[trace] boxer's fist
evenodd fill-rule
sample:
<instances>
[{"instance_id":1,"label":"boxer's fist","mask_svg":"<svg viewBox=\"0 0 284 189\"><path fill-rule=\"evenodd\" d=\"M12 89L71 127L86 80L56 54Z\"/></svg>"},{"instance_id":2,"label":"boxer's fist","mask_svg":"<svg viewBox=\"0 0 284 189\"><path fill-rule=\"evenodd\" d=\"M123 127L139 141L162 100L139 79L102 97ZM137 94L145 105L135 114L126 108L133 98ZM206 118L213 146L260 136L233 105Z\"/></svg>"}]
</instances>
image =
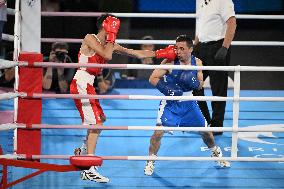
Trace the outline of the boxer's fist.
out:
<instances>
[{"instance_id":1,"label":"boxer's fist","mask_svg":"<svg viewBox=\"0 0 284 189\"><path fill-rule=\"evenodd\" d=\"M161 58L165 58L169 60L170 61L171 61L175 60L176 56L176 53L174 45L170 45L164 49L160 49L155 52L156 53L156 57L157 59Z\"/></svg>"},{"instance_id":2,"label":"boxer's fist","mask_svg":"<svg viewBox=\"0 0 284 189\"><path fill-rule=\"evenodd\" d=\"M104 21L102 25L106 32L107 33L106 40L108 42L114 43L120 26L120 20L117 18L110 16L108 16Z\"/></svg>"},{"instance_id":3,"label":"boxer's fist","mask_svg":"<svg viewBox=\"0 0 284 189\"><path fill-rule=\"evenodd\" d=\"M165 82L163 79L160 79L156 86L157 89L166 96L181 96L183 95L183 91L179 85Z\"/></svg>"},{"instance_id":4,"label":"boxer's fist","mask_svg":"<svg viewBox=\"0 0 284 189\"><path fill-rule=\"evenodd\" d=\"M181 87L182 88L184 92L190 91L196 89L198 89L200 84L199 80L197 79L195 74L192 71L188 70L184 70L180 75L179 79L178 77L178 82Z\"/></svg>"}]
</instances>

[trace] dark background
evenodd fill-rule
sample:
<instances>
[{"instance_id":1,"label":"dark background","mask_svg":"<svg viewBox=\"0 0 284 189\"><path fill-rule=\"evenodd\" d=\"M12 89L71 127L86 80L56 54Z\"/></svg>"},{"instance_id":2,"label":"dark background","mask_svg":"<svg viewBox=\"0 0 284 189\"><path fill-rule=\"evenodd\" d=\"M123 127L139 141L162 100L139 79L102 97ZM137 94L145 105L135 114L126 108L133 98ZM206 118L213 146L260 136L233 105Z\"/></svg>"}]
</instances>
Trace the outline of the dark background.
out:
<instances>
[{"instance_id":1,"label":"dark background","mask_svg":"<svg viewBox=\"0 0 284 189\"><path fill-rule=\"evenodd\" d=\"M60 11L107 12L168 12L195 13L195 1L191 0L178 0L174 1L170 0L141 0L137 1L123 0L103 0L99 1L91 0L63 0L58 2L60 5ZM178 34L187 34L194 37L195 32L195 19L187 19L147 18L121 18L121 26L118 38L123 39L139 39L145 35L151 35L158 40L174 40ZM42 37L47 38L51 37L56 38L82 38L88 33L97 33L96 22L96 18L78 17L42 17ZM284 66L284 46L232 46L232 56L231 65L254 66ZM284 41L284 20L266 20L244 19L237 19L237 29L234 41ZM241 72L241 89L271 89L284 90L284 72ZM237 15L238 14L274 14L283 15L283 0L260 0L256 1L250 0L234 0ZM69 52L73 61L77 62L77 54L81 44L69 44L70 48ZM14 20L13 16L8 16L8 21L3 33L13 34ZM127 57L115 56L110 63L128 63L129 59ZM51 43L42 43L42 53L46 56L49 54ZM5 52L13 50L13 44L10 42L5 42ZM9 0L8 7L12 8L14 4L13 0ZM138 44L127 47L139 48ZM156 48L165 47L157 45ZM234 74L230 72L230 77Z\"/></svg>"}]
</instances>

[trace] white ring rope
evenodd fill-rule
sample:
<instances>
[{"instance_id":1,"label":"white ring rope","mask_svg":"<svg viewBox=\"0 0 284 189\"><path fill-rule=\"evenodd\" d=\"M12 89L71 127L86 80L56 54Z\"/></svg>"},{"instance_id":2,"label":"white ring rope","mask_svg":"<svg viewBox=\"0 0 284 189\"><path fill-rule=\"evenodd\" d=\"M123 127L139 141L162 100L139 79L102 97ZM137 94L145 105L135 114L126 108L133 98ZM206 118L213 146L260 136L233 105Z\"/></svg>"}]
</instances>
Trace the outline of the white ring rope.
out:
<instances>
[{"instance_id":1,"label":"white ring rope","mask_svg":"<svg viewBox=\"0 0 284 189\"><path fill-rule=\"evenodd\" d=\"M155 18L195 18L195 14L189 14L181 13L183 14L163 13L112 13L116 16L120 17L124 17ZM233 41L231 45L238 46L284 46L284 42L278 41ZM176 42L173 40L139 40L121 39L117 39L116 42L122 44L149 44L166 45L173 44ZM74 16L79 17L77 16L88 17L97 17L104 13L92 12L42 12L41 15L44 16ZM244 14L235 16L239 19L268 19L273 20L277 19L282 20L284 19L284 15L253 15ZM82 43L82 39L62 38L41 38L41 42L46 42L50 43L57 42L78 43ZM17 11L13 9L9 9L8 14L16 14ZM14 40L6 34L3 39L9 41Z\"/></svg>"},{"instance_id":2,"label":"white ring rope","mask_svg":"<svg viewBox=\"0 0 284 189\"><path fill-rule=\"evenodd\" d=\"M5 100L12 99L16 98L20 96L20 94L16 93L8 92L10 93L4 93L0 94L0 100Z\"/></svg>"},{"instance_id":3,"label":"white ring rope","mask_svg":"<svg viewBox=\"0 0 284 189\"><path fill-rule=\"evenodd\" d=\"M175 44L175 41L173 40L141 40L123 39L118 39L115 41L119 44L153 44L164 45ZM284 46L284 42L280 41L233 41L232 44L234 46ZM41 42L46 42L50 43L57 42L76 43L81 43L82 41L82 39L67 38L41 38Z\"/></svg>"},{"instance_id":4,"label":"white ring rope","mask_svg":"<svg viewBox=\"0 0 284 189\"><path fill-rule=\"evenodd\" d=\"M74 63L60 63L60 64L52 62L35 62L32 66L39 67L54 67L75 68L83 67L94 68L105 68L126 69L168 69L189 70L202 70L223 71L278 71L284 71L284 67L254 66L199 66L177 65L155 65L133 64L102 64ZM0 69L3 68L8 68L17 66L28 66L28 64L29 63L20 61L16 62L4 60L0 59Z\"/></svg>"},{"instance_id":5,"label":"white ring rope","mask_svg":"<svg viewBox=\"0 0 284 189\"><path fill-rule=\"evenodd\" d=\"M18 62L14 61L12 61L1 59L0 62L0 69L2 69L11 68L19 65Z\"/></svg>"},{"instance_id":6,"label":"white ring rope","mask_svg":"<svg viewBox=\"0 0 284 189\"><path fill-rule=\"evenodd\" d=\"M207 96L165 96L143 95L86 95L64 94L47 94L33 93L31 97L34 98L62 98L67 99L65 98L82 99L110 99L131 100L180 100L201 101L250 101L259 102L257 101L277 102L284 101L284 97L241 97L237 98L231 97ZM25 97L28 97L27 93L23 93L19 96Z\"/></svg>"},{"instance_id":7,"label":"white ring rope","mask_svg":"<svg viewBox=\"0 0 284 189\"><path fill-rule=\"evenodd\" d=\"M166 96L144 95L91 95L69 94L51 94L33 93L29 95L27 93L21 92L19 93L5 93L0 95L0 100L9 99L20 97L25 98L47 98L68 99L107 99L112 100L116 99L123 100L178 100L199 101L232 101L237 102L241 101L262 102L260 101L273 102L280 102L284 101L284 97L231 97L209 96Z\"/></svg>"},{"instance_id":8,"label":"white ring rope","mask_svg":"<svg viewBox=\"0 0 284 189\"><path fill-rule=\"evenodd\" d=\"M151 156L99 156L104 160L120 160L141 161L151 160L156 161L219 161L223 160L228 161L234 161L255 162L267 162L265 161L272 162L283 162L284 158L283 157L279 158L268 158L248 157L173 157L157 156L159 157ZM72 155L32 155L31 159L58 159L69 160ZM17 159L26 159L27 156L24 154L18 154L16 155L12 154L9 154L5 155L0 155L0 158Z\"/></svg>"},{"instance_id":9,"label":"white ring rope","mask_svg":"<svg viewBox=\"0 0 284 189\"><path fill-rule=\"evenodd\" d=\"M0 124L0 131L9 130L16 129L14 128L31 129L81 129L79 130L86 129L111 130L133 130L152 131L156 130L163 131L176 131L195 132L200 131L205 132L203 131L214 132L284 132L284 125L282 125L282 128L235 128L235 129L231 127L198 127L168 127L146 126L106 126L78 125L59 125L37 124L28 125L24 124L17 124L10 123L6 124Z\"/></svg>"},{"instance_id":10,"label":"white ring rope","mask_svg":"<svg viewBox=\"0 0 284 189\"><path fill-rule=\"evenodd\" d=\"M16 10L11 8L7 8L7 14L10 15L15 15L16 11Z\"/></svg>"},{"instance_id":11,"label":"white ring rope","mask_svg":"<svg viewBox=\"0 0 284 189\"><path fill-rule=\"evenodd\" d=\"M0 131L12 130L18 128L25 128L25 126L23 127L22 125L18 125L13 123L8 123L4 124L0 124L0 128L1 126Z\"/></svg>"},{"instance_id":12,"label":"white ring rope","mask_svg":"<svg viewBox=\"0 0 284 189\"><path fill-rule=\"evenodd\" d=\"M23 157L12 154L7 154L3 155L0 155L0 159L16 159L21 158Z\"/></svg>"},{"instance_id":13,"label":"white ring rope","mask_svg":"<svg viewBox=\"0 0 284 189\"><path fill-rule=\"evenodd\" d=\"M2 40L10 41L13 42L14 40L14 36L9 34L4 34L3 32L2 36Z\"/></svg>"},{"instance_id":14,"label":"white ring rope","mask_svg":"<svg viewBox=\"0 0 284 189\"><path fill-rule=\"evenodd\" d=\"M133 18L182 18L196 18L196 14L188 13L110 13L118 17ZM97 17L104 13L102 12L42 12L41 15L44 16L50 16L55 17L53 16L60 17L58 16L69 17ZM236 18L241 19L257 19L282 20L284 19L284 15L256 15L242 14L238 14L237 13Z\"/></svg>"},{"instance_id":15,"label":"white ring rope","mask_svg":"<svg viewBox=\"0 0 284 189\"><path fill-rule=\"evenodd\" d=\"M199 66L177 65L155 65L133 64L102 64L74 63L60 63L60 64L53 62L35 62L32 66L39 67L54 67L75 68L83 67L94 68L105 68L126 69L168 69L189 70L202 70L223 71L284 71L284 67L254 66L203 66ZM28 66L28 62L18 62L19 67L20 66ZM0 64L1 62L3 60L0 60Z\"/></svg>"}]
</instances>

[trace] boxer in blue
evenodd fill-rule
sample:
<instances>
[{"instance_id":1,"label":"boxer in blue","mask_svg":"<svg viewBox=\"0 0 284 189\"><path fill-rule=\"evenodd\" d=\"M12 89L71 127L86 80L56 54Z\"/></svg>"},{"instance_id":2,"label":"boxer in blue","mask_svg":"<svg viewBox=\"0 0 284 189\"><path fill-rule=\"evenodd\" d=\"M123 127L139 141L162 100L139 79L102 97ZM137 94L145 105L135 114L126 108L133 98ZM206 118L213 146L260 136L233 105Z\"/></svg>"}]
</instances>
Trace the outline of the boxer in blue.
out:
<instances>
[{"instance_id":1,"label":"boxer in blue","mask_svg":"<svg viewBox=\"0 0 284 189\"><path fill-rule=\"evenodd\" d=\"M202 71L182 70L173 70L155 69L149 79L150 83L166 96L192 96L192 90L197 89L201 89L203 86L203 76ZM171 100L161 100L159 108L157 122L157 126L186 127L207 127L207 123L196 101L189 101L181 100L177 101ZM192 55L193 47L192 39L185 35L177 36L175 48L162 49L167 53L173 53L171 51L176 51L176 57L172 59L164 59L161 64L187 65L190 66L202 66L201 60L196 58ZM211 151L212 153L211 157L222 157L222 152L220 147L216 146L212 132L199 132L204 142ZM149 154L151 156L156 156L160 147L162 138L164 134L164 131L155 131L152 136L150 141ZM154 161L147 161L144 171L145 175L152 175L154 170ZM226 161L217 161L218 165L222 167L230 167L230 163Z\"/></svg>"}]
</instances>

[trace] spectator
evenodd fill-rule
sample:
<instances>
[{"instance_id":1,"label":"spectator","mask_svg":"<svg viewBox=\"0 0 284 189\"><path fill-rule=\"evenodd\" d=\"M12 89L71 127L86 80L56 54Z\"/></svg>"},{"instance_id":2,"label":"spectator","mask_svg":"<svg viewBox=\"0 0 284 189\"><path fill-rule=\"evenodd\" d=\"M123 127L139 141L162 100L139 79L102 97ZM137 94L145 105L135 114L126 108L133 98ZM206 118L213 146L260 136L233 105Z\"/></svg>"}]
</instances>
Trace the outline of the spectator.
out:
<instances>
[{"instance_id":1,"label":"spectator","mask_svg":"<svg viewBox=\"0 0 284 189\"><path fill-rule=\"evenodd\" d=\"M44 11L52 12L56 12L60 11L60 1L58 0L42 0L41 6L41 10Z\"/></svg>"},{"instance_id":2,"label":"spectator","mask_svg":"<svg viewBox=\"0 0 284 189\"><path fill-rule=\"evenodd\" d=\"M4 26L7 20L7 1L5 0L0 0L0 49L2 49L2 35Z\"/></svg>"},{"instance_id":3,"label":"spectator","mask_svg":"<svg viewBox=\"0 0 284 189\"><path fill-rule=\"evenodd\" d=\"M113 89L115 82L115 78L111 70L112 69L103 69L102 72L102 74L95 78L94 82L94 86L98 94L104 94L111 91Z\"/></svg>"},{"instance_id":4,"label":"spectator","mask_svg":"<svg viewBox=\"0 0 284 189\"><path fill-rule=\"evenodd\" d=\"M3 87L12 87L14 86L15 78L15 68L7 68L9 69L4 69L0 70L0 86ZM5 59L8 60L13 61L13 51L11 51L6 54Z\"/></svg>"},{"instance_id":5,"label":"spectator","mask_svg":"<svg viewBox=\"0 0 284 189\"><path fill-rule=\"evenodd\" d=\"M43 89L53 91L57 93L68 93L69 89L69 86L73 77L75 73L75 69L65 68L55 68L49 67L45 69L44 68L43 81ZM71 59L68 55L68 44L66 43L57 42L52 44L52 46L50 54L48 60L49 62L66 63L72 63Z\"/></svg>"},{"instance_id":6,"label":"spectator","mask_svg":"<svg viewBox=\"0 0 284 189\"><path fill-rule=\"evenodd\" d=\"M122 75L123 78L132 79L138 78L139 79L148 79L153 71L153 70L138 69L134 70L135 69L131 70L132 69L128 70L127 69L127 74ZM152 58L146 58L142 59L132 58L130 62L130 63L135 64L147 64L149 65L158 64L158 62L156 58L154 58L150 57ZM154 44L150 44L146 43L148 44L141 44L140 49L143 50L148 50L152 51L155 49L155 45ZM148 35L141 38L143 40L154 40L154 38L153 37Z\"/></svg>"}]
</instances>

